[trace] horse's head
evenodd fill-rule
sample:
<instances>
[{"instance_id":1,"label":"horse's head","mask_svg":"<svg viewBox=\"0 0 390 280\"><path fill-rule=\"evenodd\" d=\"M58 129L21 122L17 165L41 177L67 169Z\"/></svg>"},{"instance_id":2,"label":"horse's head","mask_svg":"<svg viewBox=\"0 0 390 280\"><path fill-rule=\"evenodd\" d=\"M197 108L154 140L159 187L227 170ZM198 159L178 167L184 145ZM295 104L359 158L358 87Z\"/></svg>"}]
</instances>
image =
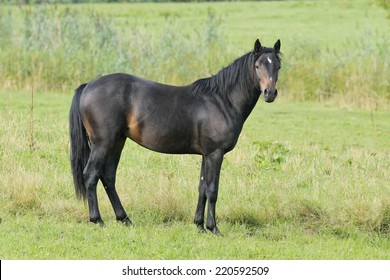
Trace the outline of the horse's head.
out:
<instances>
[{"instance_id":1,"label":"horse's head","mask_svg":"<svg viewBox=\"0 0 390 280\"><path fill-rule=\"evenodd\" d=\"M278 92L276 88L276 83L278 79L278 72L281 67L280 54L280 49L281 45L280 40L277 40L273 48L262 47L260 41L257 39L255 43L253 53L255 56L255 72L256 82L258 82L260 87L260 91L264 93L264 100L267 102L273 102L277 96Z\"/></svg>"}]
</instances>

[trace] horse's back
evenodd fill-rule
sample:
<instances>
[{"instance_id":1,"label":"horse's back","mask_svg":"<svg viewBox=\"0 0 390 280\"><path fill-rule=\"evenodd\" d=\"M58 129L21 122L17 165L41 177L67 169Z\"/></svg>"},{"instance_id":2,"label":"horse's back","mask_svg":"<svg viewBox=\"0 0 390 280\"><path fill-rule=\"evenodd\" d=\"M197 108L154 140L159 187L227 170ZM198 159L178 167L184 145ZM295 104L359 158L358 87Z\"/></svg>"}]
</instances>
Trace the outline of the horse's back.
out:
<instances>
[{"instance_id":1,"label":"horse's back","mask_svg":"<svg viewBox=\"0 0 390 280\"><path fill-rule=\"evenodd\" d=\"M85 98L95 104L96 99L111 99L115 98L119 101L121 96L125 98L153 99L153 98L160 99L172 98L178 94L182 95L179 97L184 97L183 93L188 92L187 87L182 87L167 85L141 78L133 75L122 73L116 73L114 74L106 75L89 82L83 92Z\"/></svg>"}]
</instances>

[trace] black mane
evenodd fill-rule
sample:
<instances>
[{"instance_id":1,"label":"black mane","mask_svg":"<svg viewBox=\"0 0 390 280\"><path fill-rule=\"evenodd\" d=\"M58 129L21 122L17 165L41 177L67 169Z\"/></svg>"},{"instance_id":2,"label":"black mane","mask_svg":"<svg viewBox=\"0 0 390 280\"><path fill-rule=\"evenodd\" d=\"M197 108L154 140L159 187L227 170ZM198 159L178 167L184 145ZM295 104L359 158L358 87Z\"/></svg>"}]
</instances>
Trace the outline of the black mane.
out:
<instances>
[{"instance_id":1,"label":"black mane","mask_svg":"<svg viewBox=\"0 0 390 280\"><path fill-rule=\"evenodd\" d=\"M262 47L259 53L249 52L234 61L228 66L220 70L217 74L207 78L203 78L196 81L192 84L193 93L196 94L224 95L234 88L237 87L245 92L253 88L254 64L258 57L265 53L274 53L279 60L282 60L278 52L277 54L273 48Z\"/></svg>"}]
</instances>

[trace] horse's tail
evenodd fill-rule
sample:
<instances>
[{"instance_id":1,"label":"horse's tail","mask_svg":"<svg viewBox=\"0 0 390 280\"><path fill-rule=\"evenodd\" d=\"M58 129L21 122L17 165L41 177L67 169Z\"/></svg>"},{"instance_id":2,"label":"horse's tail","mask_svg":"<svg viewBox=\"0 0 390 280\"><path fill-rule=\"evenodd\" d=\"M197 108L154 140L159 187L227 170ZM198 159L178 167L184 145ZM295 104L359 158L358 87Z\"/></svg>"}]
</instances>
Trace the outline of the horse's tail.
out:
<instances>
[{"instance_id":1,"label":"horse's tail","mask_svg":"<svg viewBox=\"0 0 390 280\"><path fill-rule=\"evenodd\" d=\"M82 84L76 89L70 109L69 118L70 142L70 160L74 184L77 197L80 198L86 199L86 189L83 176L83 171L87 163L90 154L90 150L88 137L84 126L81 119L80 104L80 97L83 91L87 84Z\"/></svg>"}]
</instances>

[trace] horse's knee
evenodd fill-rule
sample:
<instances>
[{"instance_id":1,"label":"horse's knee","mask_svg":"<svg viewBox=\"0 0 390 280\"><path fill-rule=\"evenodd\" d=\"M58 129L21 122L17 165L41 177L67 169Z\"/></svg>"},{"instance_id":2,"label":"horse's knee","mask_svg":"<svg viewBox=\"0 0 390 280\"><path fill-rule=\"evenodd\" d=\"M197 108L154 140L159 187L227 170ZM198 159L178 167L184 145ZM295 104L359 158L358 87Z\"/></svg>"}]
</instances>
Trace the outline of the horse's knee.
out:
<instances>
[{"instance_id":1,"label":"horse's knee","mask_svg":"<svg viewBox=\"0 0 390 280\"><path fill-rule=\"evenodd\" d=\"M215 188L210 188L206 190L206 196L209 202L211 203L215 203L217 201L218 195L218 190Z\"/></svg>"}]
</instances>

